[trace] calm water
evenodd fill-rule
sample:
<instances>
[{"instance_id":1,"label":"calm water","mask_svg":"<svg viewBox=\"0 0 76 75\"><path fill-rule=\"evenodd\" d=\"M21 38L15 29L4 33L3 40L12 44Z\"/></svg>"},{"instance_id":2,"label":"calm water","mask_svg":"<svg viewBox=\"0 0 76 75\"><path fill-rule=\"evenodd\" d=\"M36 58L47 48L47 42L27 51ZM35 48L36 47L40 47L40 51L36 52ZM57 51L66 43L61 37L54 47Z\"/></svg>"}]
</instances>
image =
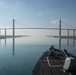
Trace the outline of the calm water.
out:
<instances>
[{"instance_id":1,"label":"calm water","mask_svg":"<svg viewBox=\"0 0 76 75\"><path fill-rule=\"evenodd\" d=\"M12 38L10 39L6 39L6 41L5 43L5 39L0 39L0 75L31 75L33 69L35 65L39 58L43 53L44 52L49 49L50 46L53 45L57 48L60 46L58 46L59 44L58 38L45 37L43 34L43 36L37 35L34 36L26 37L22 37L16 38L15 37L14 42ZM62 50L65 49L66 49L71 53L75 55L76 55L76 46L74 40L69 40L69 44L68 45L67 39L62 39Z\"/></svg>"}]
</instances>

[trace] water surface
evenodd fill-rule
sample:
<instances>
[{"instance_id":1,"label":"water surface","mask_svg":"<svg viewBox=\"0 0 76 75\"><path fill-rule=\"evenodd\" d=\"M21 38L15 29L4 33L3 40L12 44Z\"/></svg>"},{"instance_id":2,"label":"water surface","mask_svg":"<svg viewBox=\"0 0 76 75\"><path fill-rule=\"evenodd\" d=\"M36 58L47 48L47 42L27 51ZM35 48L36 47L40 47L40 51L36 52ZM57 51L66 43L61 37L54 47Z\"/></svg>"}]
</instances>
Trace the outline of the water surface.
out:
<instances>
[{"instance_id":1,"label":"water surface","mask_svg":"<svg viewBox=\"0 0 76 75\"><path fill-rule=\"evenodd\" d=\"M32 34L34 35L30 34L32 35L28 34L31 36L27 37L22 37L12 39L14 38L12 38L6 39L6 42L5 39L1 39L0 40L0 75L31 75L33 69L36 63L40 57L45 51L49 49L51 45L53 45L57 48L59 48L59 39L57 38L50 37L46 37L46 35L42 34L44 35L36 35ZM75 55L76 55L76 46L74 41L76 40L74 40L70 39L68 44L68 39L62 39L62 50L65 49L66 49L71 53Z\"/></svg>"}]
</instances>

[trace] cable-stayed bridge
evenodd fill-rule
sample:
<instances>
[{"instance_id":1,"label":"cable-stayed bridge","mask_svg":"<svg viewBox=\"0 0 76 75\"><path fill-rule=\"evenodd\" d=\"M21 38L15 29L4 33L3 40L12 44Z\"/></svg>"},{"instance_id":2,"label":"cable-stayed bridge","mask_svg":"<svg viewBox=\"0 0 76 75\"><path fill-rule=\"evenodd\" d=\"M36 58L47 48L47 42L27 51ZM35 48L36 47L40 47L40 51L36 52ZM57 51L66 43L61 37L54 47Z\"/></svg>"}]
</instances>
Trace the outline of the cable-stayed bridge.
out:
<instances>
[{"instance_id":1,"label":"cable-stayed bridge","mask_svg":"<svg viewBox=\"0 0 76 75\"><path fill-rule=\"evenodd\" d=\"M45 29L45 27L41 28L42 27L36 28L38 27L26 28L22 28L24 27L19 28L15 27L15 20L13 18L12 27L10 28L0 28L0 39L5 39L5 45L6 43L6 38L13 38L13 44L14 42L14 38L19 37L26 37L24 36L28 37L28 35L23 35L25 36L21 35L16 35L15 33L16 31L14 30L28 30L26 29L30 30L28 29L33 30L57 30L59 33L59 35L55 36L56 35L52 36L50 35L46 37L53 37L61 39L64 38L68 39L68 43L69 43L69 39L71 39L75 40L76 38L76 37L75 33L76 29L71 27L72 28L61 28L63 27L59 28L50 28L46 27ZM62 36L61 30L63 30L67 31L67 35L66 36ZM12 35L7 35L7 30L12 30L12 34L11 32ZM3 29L4 31L4 35L1 35L2 31ZM70 36L70 31L72 31L72 36ZM75 44L74 40L73 43L74 44ZM25 33L27 33L26 31ZM60 41L61 41L61 40L60 39Z\"/></svg>"},{"instance_id":2,"label":"cable-stayed bridge","mask_svg":"<svg viewBox=\"0 0 76 75\"><path fill-rule=\"evenodd\" d=\"M8 36L7 35L7 30L12 30L12 36L9 35L10 37L15 36L15 30L23 30L30 29L35 30L33 29L38 30L59 30L59 28L54 28L56 27L52 28L50 28L46 27L48 28L42 27L44 28L38 27L40 28L35 27L29 28L22 28L24 27L19 28L15 27L15 20L13 19L12 23L12 27L10 28L0 28L0 34L0 38ZM71 38L75 37L75 33L76 29L74 28L75 29L69 28L61 28L61 30L66 30L67 32L67 37ZM3 36L1 36L2 31L1 33L1 31L4 30L5 35ZM70 36L69 33L70 35L70 30L74 32L73 33L72 32L73 36L69 37ZM65 23L62 21L65 25L67 23ZM64 37L66 38L65 35ZM56 36L55 35L55 37L56 37ZM58 36L57 35L57 37L58 37Z\"/></svg>"}]
</instances>

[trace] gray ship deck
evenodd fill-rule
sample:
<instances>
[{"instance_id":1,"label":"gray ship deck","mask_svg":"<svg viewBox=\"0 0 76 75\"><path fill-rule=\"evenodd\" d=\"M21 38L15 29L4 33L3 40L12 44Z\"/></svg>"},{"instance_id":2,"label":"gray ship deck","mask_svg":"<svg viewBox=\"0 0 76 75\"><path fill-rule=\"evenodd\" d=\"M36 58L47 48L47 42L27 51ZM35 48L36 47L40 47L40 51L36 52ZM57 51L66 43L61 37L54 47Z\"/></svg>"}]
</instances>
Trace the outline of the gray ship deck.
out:
<instances>
[{"instance_id":1,"label":"gray ship deck","mask_svg":"<svg viewBox=\"0 0 76 75\"><path fill-rule=\"evenodd\" d=\"M66 56L65 56L64 52L57 49L54 49L57 55L58 54L60 55L58 57L58 55L53 56L55 55L50 55L49 57L49 51L46 51L41 57L36 64L36 67L35 65L33 72L32 70L32 75L69 75L69 73L67 72L63 72L63 67ZM76 73L74 74L75 75L76 75ZM71 56L70 54L69 56Z\"/></svg>"}]
</instances>

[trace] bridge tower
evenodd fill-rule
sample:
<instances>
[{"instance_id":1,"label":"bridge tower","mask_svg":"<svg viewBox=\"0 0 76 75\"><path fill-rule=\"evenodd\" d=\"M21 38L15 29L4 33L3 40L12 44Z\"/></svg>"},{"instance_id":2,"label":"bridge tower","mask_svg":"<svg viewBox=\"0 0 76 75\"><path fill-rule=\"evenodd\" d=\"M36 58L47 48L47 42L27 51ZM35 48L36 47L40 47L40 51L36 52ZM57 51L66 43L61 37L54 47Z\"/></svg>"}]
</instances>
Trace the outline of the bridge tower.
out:
<instances>
[{"instance_id":1,"label":"bridge tower","mask_svg":"<svg viewBox=\"0 0 76 75\"><path fill-rule=\"evenodd\" d=\"M61 18L59 21L59 48L61 51Z\"/></svg>"},{"instance_id":2,"label":"bridge tower","mask_svg":"<svg viewBox=\"0 0 76 75\"><path fill-rule=\"evenodd\" d=\"M13 38L15 35L15 19L13 19Z\"/></svg>"}]
</instances>

